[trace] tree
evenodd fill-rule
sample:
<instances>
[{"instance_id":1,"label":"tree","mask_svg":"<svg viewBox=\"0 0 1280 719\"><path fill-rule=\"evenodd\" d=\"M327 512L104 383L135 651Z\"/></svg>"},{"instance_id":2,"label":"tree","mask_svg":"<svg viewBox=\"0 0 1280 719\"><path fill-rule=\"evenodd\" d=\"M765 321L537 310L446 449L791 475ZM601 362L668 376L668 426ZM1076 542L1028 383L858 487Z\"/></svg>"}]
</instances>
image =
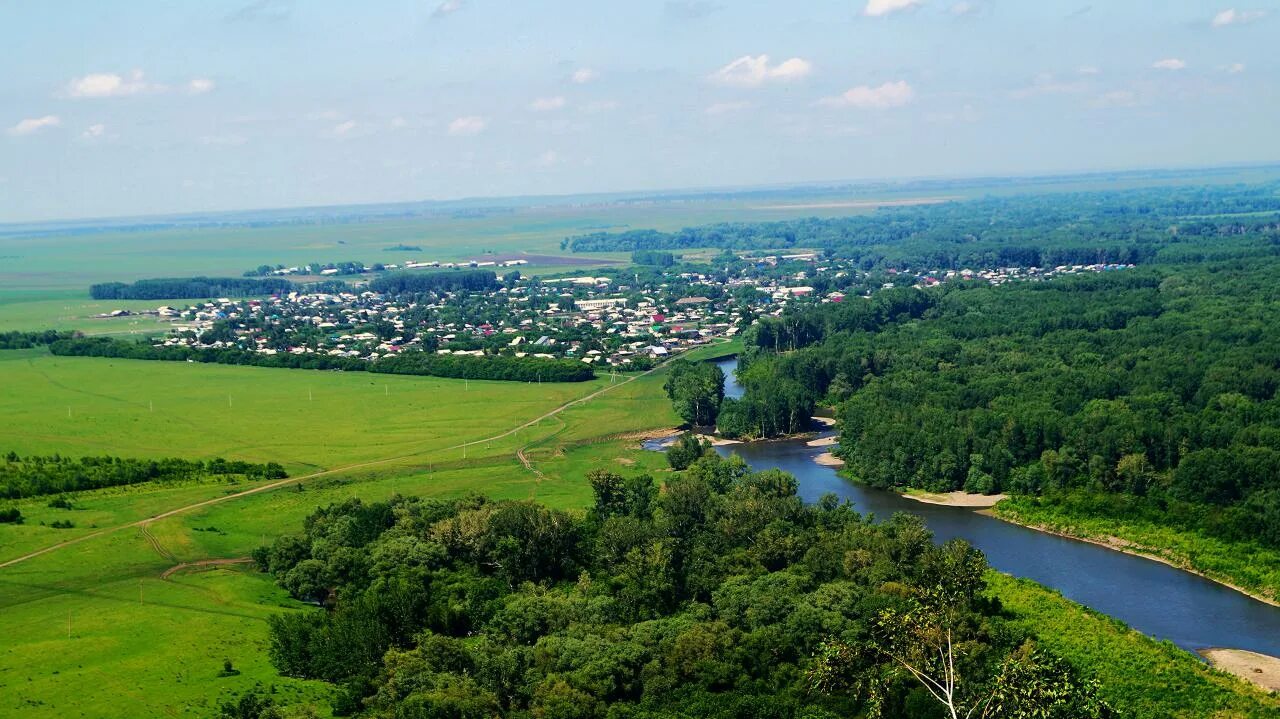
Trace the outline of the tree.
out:
<instances>
[{"instance_id":1,"label":"tree","mask_svg":"<svg viewBox=\"0 0 1280 719\"><path fill-rule=\"evenodd\" d=\"M707 426L715 424L721 403L724 398L724 373L717 365L705 362L696 363L680 360L671 365L664 389L678 415L690 426Z\"/></svg>"},{"instance_id":2,"label":"tree","mask_svg":"<svg viewBox=\"0 0 1280 719\"><path fill-rule=\"evenodd\" d=\"M665 454L669 464L675 470L684 470L696 460L712 450L710 443L700 439L691 432L685 432L667 450Z\"/></svg>"}]
</instances>

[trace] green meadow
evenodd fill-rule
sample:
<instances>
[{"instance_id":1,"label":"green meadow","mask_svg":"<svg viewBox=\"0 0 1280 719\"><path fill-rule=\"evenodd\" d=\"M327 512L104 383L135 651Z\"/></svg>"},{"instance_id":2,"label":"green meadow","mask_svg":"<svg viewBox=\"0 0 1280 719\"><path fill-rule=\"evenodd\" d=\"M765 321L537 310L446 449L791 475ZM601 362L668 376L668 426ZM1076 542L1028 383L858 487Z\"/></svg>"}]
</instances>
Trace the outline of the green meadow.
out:
<instances>
[{"instance_id":1,"label":"green meadow","mask_svg":"<svg viewBox=\"0 0 1280 719\"><path fill-rule=\"evenodd\" d=\"M625 377L603 377L591 383L530 385L408 377L371 378L362 374L57 357L35 350L0 353L0 445L20 452L275 459L301 481L270 491L228 498L255 485L218 482L131 486L77 493L72 510L50 508L45 497L17 502L27 521L21 525L0 525L0 563L72 538L88 538L0 570L0 610L8 639L0 653L0 716L208 716L220 701L261 683L273 687L291 702L327 706L328 689L321 684L279 678L265 657L267 615L301 608L265 577L241 565L199 566L164 577L165 571L181 563L245 557L254 547L297 529L315 507L358 497L369 502L401 494L444 497L474 492L500 498L530 498L565 508L585 507L591 499L584 475L591 467L610 466L624 471L663 470L663 456L641 450L635 432L677 423L661 391L662 370L624 383ZM138 527L133 522L210 499L225 500ZM538 417L601 389L609 391L538 422ZM58 518L75 522L71 530L47 527ZM219 677L226 659L240 674Z\"/></svg>"}]
</instances>

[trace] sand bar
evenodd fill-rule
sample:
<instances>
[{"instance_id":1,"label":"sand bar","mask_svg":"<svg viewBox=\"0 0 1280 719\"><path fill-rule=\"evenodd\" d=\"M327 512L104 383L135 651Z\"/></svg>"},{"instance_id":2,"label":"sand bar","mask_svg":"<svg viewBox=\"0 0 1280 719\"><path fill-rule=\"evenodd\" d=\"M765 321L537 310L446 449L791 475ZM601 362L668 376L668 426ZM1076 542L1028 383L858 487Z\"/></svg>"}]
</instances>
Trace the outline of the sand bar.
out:
<instances>
[{"instance_id":1,"label":"sand bar","mask_svg":"<svg viewBox=\"0 0 1280 719\"><path fill-rule=\"evenodd\" d=\"M1267 691L1280 691L1280 658L1244 650L1217 648L1209 648L1198 652L1215 668L1232 674L1254 684Z\"/></svg>"}]
</instances>

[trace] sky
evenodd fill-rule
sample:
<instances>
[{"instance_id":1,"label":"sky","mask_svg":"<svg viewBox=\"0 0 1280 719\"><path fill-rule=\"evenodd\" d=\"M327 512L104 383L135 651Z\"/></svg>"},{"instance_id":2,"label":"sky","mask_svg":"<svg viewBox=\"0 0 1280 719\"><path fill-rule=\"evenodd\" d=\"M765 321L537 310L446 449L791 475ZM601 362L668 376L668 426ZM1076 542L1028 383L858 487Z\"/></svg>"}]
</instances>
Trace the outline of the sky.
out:
<instances>
[{"instance_id":1,"label":"sky","mask_svg":"<svg viewBox=\"0 0 1280 719\"><path fill-rule=\"evenodd\" d=\"M737 186L801 182L1200 166L1280 160L1280 54L1274 51L1280 8L1275 1L1242 5L1174 0L812 0L781 2L741 0L376 0L202 0L6 0L0 14L0 222L454 198Z\"/></svg>"}]
</instances>

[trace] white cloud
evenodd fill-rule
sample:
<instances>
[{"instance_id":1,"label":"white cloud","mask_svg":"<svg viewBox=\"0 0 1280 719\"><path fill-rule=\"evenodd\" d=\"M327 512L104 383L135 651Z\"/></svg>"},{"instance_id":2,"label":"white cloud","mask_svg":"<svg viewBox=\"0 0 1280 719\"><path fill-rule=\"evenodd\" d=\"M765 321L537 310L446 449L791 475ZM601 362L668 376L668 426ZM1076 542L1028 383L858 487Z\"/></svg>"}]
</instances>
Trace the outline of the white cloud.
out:
<instances>
[{"instance_id":1,"label":"white cloud","mask_svg":"<svg viewBox=\"0 0 1280 719\"><path fill-rule=\"evenodd\" d=\"M538 98L531 102L529 106L531 110L542 112L556 110L563 108L566 102L564 96L555 96L553 97L546 97Z\"/></svg>"},{"instance_id":2,"label":"white cloud","mask_svg":"<svg viewBox=\"0 0 1280 719\"><path fill-rule=\"evenodd\" d=\"M576 84L586 84L598 78L599 74L591 68L584 67L576 70L572 73L571 78L572 82Z\"/></svg>"},{"instance_id":3,"label":"white cloud","mask_svg":"<svg viewBox=\"0 0 1280 719\"><path fill-rule=\"evenodd\" d=\"M1229 65L1224 68L1229 74L1238 74L1244 72L1247 66L1243 63L1237 62Z\"/></svg>"},{"instance_id":4,"label":"white cloud","mask_svg":"<svg viewBox=\"0 0 1280 719\"><path fill-rule=\"evenodd\" d=\"M751 107L753 103L742 101L737 102L727 102L715 103L705 108L704 112L708 115L717 115L735 112L747 109Z\"/></svg>"},{"instance_id":5,"label":"white cloud","mask_svg":"<svg viewBox=\"0 0 1280 719\"><path fill-rule=\"evenodd\" d=\"M215 84L212 80L205 78L193 78L187 85L187 92L192 95L198 95L206 93L214 89Z\"/></svg>"},{"instance_id":6,"label":"white cloud","mask_svg":"<svg viewBox=\"0 0 1280 719\"><path fill-rule=\"evenodd\" d=\"M801 58L791 58L772 66L766 53L758 56L743 55L710 75L710 80L723 84L750 87L758 86L768 81L778 81L787 82L805 77L811 72L812 64Z\"/></svg>"},{"instance_id":7,"label":"white cloud","mask_svg":"<svg viewBox=\"0 0 1280 719\"><path fill-rule=\"evenodd\" d=\"M41 117L24 119L8 129L7 132L11 135L16 136L32 134L46 128L61 126L61 121L59 117L55 115L47 115Z\"/></svg>"},{"instance_id":8,"label":"white cloud","mask_svg":"<svg viewBox=\"0 0 1280 719\"><path fill-rule=\"evenodd\" d=\"M1098 67L1094 66L1082 66L1077 69L1078 74L1083 75L1098 75L1101 71Z\"/></svg>"},{"instance_id":9,"label":"white cloud","mask_svg":"<svg viewBox=\"0 0 1280 719\"><path fill-rule=\"evenodd\" d=\"M448 125L448 134L458 136L474 136L485 130L488 124L485 118L477 116L463 116L455 119Z\"/></svg>"},{"instance_id":10,"label":"white cloud","mask_svg":"<svg viewBox=\"0 0 1280 719\"><path fill-rule=\"evenodd\" d=\"M817 102L821 105L835 107L853 107L863 109L887 109L906 105L914 99L914 90L906 81L900 80L896 82L886 82L877 87L864 85L851 88L840 95L823 98Z\"/></svg>"},{"instance_id":11,"label":"white cloud","mask_svg":"<svg viewBox=\"0 0 1280 719\"><path fill-rule=\"evenodd\" d=\"M1211 21L1212 27L1223 27L1231 25L1245 24L1253 22L1262 18L1266 15L1266 11L1262 10L1237 10L1234 8L1230 8L1221 11L1216 14Z\"/></svg>"},{"instance_id":12,"label":"white cloud","mask_svg":"<svg viewBox=\"0 0 1280 719\"><path fill-rule=\"evenodd\" d=\"M1178 58L1166 58L1154 62L1151 67L1155 69L1175 71L1184 69L1187 66L1185 61Z\"/></svg>"},{"instance_id":13,"label":"white cloud","mask_svg":"<svg viewBox=\"0 0 1280 719\"><path fill-rule=\"evenodd\" d=\"M388 125L393 129L401 129L407 127L409 123L403 116L396 116L391 118Z\"/></svg>"},{"instance_id":14,"label":"white cloud","mask_svg":"<svg viewBox=\"0 0 1280 719\"><path fill-rule=\"evenodd\" d=\"M91 125L84 130L81 135L81 139L95 139L104 136L106 128L104 124L99 123Z\"/></svg>"},{"instance_id":15,"label":"white cloud","mask_svg":"<svg viewBox=\"0 0 1280 719\"><path fill-rule=\"evenodd\" d=\"M863 15L874 17L882 16L915 7L920 4L920 0L868 0L863 11Z\"/></svg>"},{"instance_id":16,"label":"white cloud","mask_svg":"<svg viewBox=\"0 0 1280 719\"><path fill-rule=\"evenodd\" d=\"M341 137L349 135L352 131L356 129L359 124L353 120L347 120L337 124L331 128L331 132L334 136Z\"/></svg>"},{"instance_id":17,"label":"white cloud","mask_svg":"<svg viewBox=\"0 0 1280 719\"><path fill-rule=\"evenodd\" d=\"M432 13L432 17L437 18L443 17L454 13L463 8L464 4L463 0L445 0L441 2Z\"/></svg>"},{"instance_id":18,"label":"white cloud","mask_svg":"<svg viewBox=\"0 0 1280 719\"><path fill-rule=\"evenodd\" d=\"M553 150L547 150L539 155L535 163L540 167L547 168L555 166L561 163L561 159L558 153Z\"/></svg>"},{"instance_id":19,"label":"white cloud","mask_svg":"<svg viewBox=\"0 0 1280 719\"><path fill-rule=\"evenodd\" d=\"M127 78L113 73L96 73L73 79L67 86L66 93L71 98L99 98L128 96L152 92L163 92L166 88L162 85L153 84L146 81L142 70L134 70Z\"/></svg>"}]
</instances>

